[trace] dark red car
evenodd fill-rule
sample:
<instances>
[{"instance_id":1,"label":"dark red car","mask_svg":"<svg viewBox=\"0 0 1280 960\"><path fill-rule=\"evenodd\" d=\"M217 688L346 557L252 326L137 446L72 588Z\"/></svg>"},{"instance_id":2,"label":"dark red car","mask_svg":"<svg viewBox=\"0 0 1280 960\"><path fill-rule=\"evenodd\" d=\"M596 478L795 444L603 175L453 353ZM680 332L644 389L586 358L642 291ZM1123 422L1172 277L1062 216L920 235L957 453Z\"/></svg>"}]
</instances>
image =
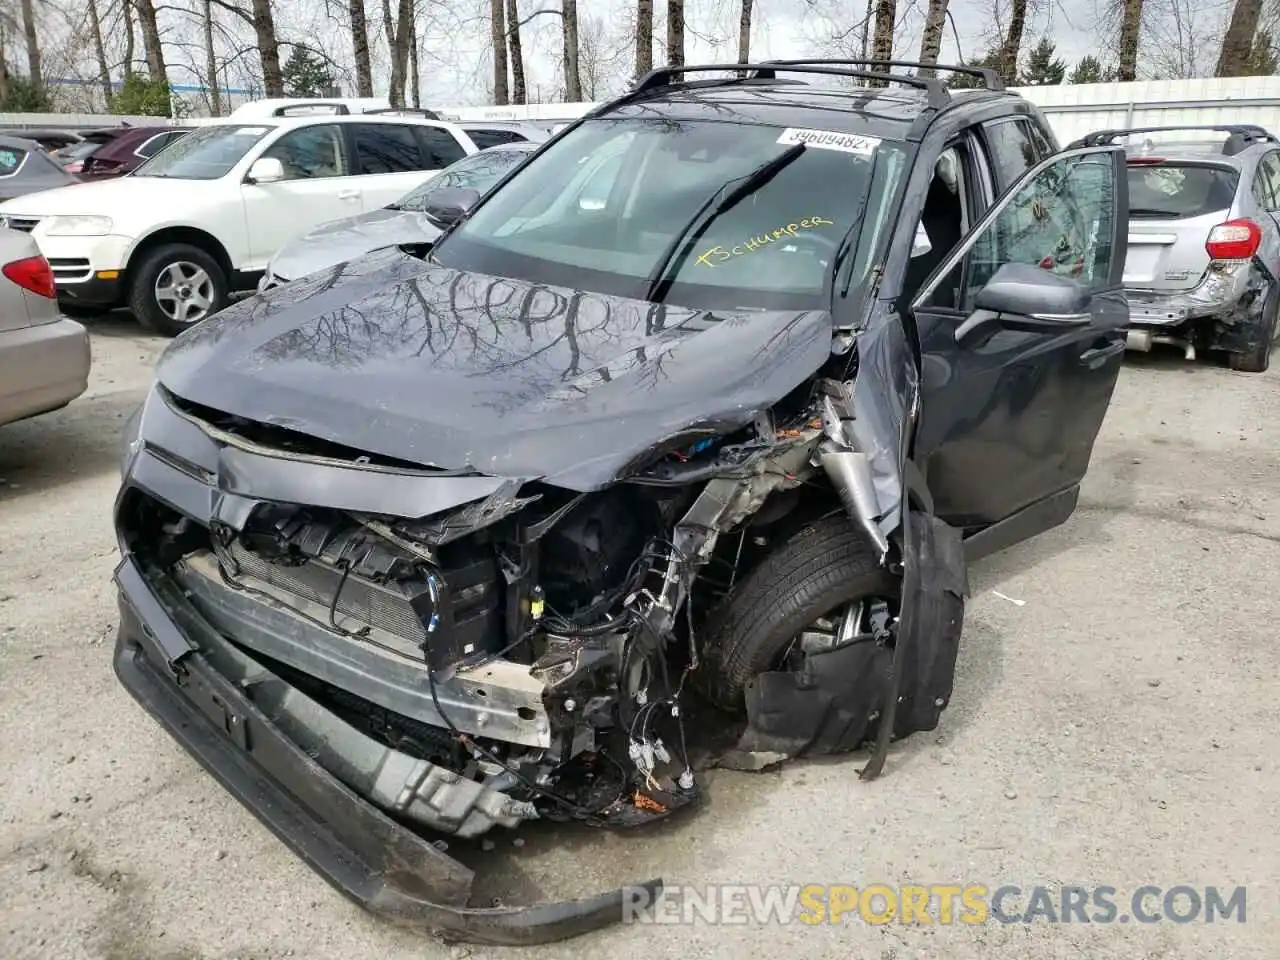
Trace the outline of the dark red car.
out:
<instances>
[{"instance_id":1,"label":"dark red car","mask_svg":"<svg viewBox=\"0 0 1280 960\"><path fill-rule=\"evenodd\" d=\"M83 132L84 139L65 154L67 171L83 180L96 180L119 176L128 173L169 144L185 135L191 128L164 126L140 126L107 128Z\"/></svg>"}]
</instances>

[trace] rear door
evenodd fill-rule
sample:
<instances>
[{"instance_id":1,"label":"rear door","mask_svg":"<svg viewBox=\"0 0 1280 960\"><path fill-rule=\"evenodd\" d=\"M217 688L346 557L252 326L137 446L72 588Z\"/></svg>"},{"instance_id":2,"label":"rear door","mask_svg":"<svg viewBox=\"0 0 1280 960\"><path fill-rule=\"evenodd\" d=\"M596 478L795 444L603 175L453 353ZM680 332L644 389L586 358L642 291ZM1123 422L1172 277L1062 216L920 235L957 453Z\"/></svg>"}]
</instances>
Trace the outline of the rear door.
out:
<instances>
[{"instance_id":1,"label":"rear door","mask_svg":"<svg viewBox=\"0 0 1280 960\"><path fill-rule=\"evenodd\" d=\"M445 130L417 125L380 122L376 123L354 123L348 125L359 177L363 210L368 211L380 208L397 201L431 175L466 155L462 145Z\"/></svg>"},{"instance_id":2,"label":"rear door","mask_svg":"<svg viewBox=\"0 0 1280 960\"><path fill-rule=\"evenodd\" d=\"M1135 292L1159 295L1177 294L1197 287L1211 261L1205 245L1212 228L1230 219L1239 181L1239 171L1227 164L1206 161L1165 159L1148 156L1130 156L1127 161L1127 178L1130 203L1128 250L1124 271L1124 285Z\"/></svg>"},{"instance_id":3,"label":"rear door","mask_svg":"<svg viewBox=\"0 0 1280 960\"><path fill-rule=\"evenodd\" d=\"M941 518L971 533L1025 511L1031 525L1015 540L1061 521L1062 516L1040 523L1043 514L1071 510L1114 389L1124 352L1128 312L1120 279L1125 249L1126 198L1123 154L1118 147L1102 147L1061 152L1034 166L997 200L927 281L912 303L921 349L921 409L914 449ZM1077 281L1091 293L1087 312L1069 317L1012 317L979 340L958 342L964 324L976 316L975 297L1000 266L1011 263L1031 264Z\"/></svg>"}]
</instances>

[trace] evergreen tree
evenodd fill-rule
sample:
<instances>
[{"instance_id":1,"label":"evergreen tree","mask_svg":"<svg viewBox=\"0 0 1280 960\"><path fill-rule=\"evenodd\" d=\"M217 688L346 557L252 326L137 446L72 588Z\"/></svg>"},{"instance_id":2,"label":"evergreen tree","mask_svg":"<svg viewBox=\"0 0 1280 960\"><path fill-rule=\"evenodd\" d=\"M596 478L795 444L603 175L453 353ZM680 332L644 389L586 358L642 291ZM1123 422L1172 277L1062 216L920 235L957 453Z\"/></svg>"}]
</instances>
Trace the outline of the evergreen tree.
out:
<instances>
[{"instance_id":1,"label":"evergreen tree","mask_svg":"<svg viewBox=\"0 0 1280 960\"><path fill-rule=\"evenodd\" d=\"M1043 37L1029 53L1025 69L1021 74L1019 80L1020 84L1026 86L1058 85L1063 82L1066 72L1065 62L1055 56L1056 46L1048 37Z\"/></svg>"},{"instance_id":2,"label":"evergreen tree","mask_svg":"<svg viewBox=\"0 0 1280 960\"><path fill-rule=\"evenodd\" d=\"M135 73L129 75L111 100L110 108L112 113L129 116L145 116L168 117L172 116L171 92L168 82L163 79L152 79L147 75Z\"/></svg>"},{"instance_id":3,"label":"evergreen tree","mask_svg":"<svg viewBox=\"0 0 1280 960\"><path fill-rule=\"evenodd\" d=\"M988 68L999 73L1001 66L1001 52L997 46L989 49L979 58L964 65L977 68ZM948 81L948 86L959 89L970 88L981 88L984 84L980 77L967 74L958 73L952 75Z\"/></svg>"},{"instance_id":4,"label":"evergreen tree","mask_svg":"<svg viewBox=\"0 0 1280 960\"><path fill-rule=\"evenodd\" d=\"M1086 55L1077 64L1068 77L1067 83L1076 84L1110 82L1116 79L1116 70L1111 67L1105 67L1099 59L1091 55Z\"/></svg>"},{"instance_id":5,"label":"evergreen tree","mask_svg":"<svg viewBox=\"0 0 1280 960\"><path fill-rule=\"evenodd\" d=\"M7 91L4 97L0 99L0 111L9 112L33 112L37 113L54 112L46 88L34 86L28 77L11 73L5 68L5 75Z\"/></svg>"},{"instance_id":6,"label":"evergreen tree","mask_svg":"<svg viewBox=\"0 0 1280 960\"><path fill-rule=\"evenodd\" d=\"M329 96L334 83L332 75L326 64L305 46L295 46L283 67L282 72L285 95L290 97L309 98Z\"/></svg>"}]
</instances>

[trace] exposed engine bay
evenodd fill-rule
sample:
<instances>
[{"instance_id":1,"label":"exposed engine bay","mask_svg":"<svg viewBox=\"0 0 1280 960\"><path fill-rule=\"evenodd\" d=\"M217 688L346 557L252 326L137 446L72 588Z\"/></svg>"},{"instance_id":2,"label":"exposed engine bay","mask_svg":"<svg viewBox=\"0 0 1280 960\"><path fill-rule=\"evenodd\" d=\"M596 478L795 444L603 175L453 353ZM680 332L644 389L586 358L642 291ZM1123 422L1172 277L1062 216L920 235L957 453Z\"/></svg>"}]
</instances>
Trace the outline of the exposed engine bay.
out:
<instances>
[{"instance_id":1,"label":"exposed engine bay","mask_svg":"<svg viewBox=\"0 0 1280 960\"><path fill-rule=\"evenodd\" d=\"M537 482L503 482L483 498L419 518L266 500L247 500L204 523L133 486L122 493L118 519L129 549L160 579L169 579L208 629L312 702L311 721L281 705L276 721L293 724L292 737L342 779L391 812L448 834L469 837L538 817L626 827L661 817L697 799L688 714L707 652L699 630L775 540L807 523L855 524L887 569L901 571L900 552L879 528L871 470L849 432L851 402L843 382L821 379L735 433L683 437L657 452L621 482L594 492L576 492ZM899 619L897 604L880 602L867 612L868 632L803 633L774 677L800 677L856 647L863 673L855 705L816 674L807 681L812 701L832 707L792 742L828 752L856 749L888 724L896 735L935 723L950 691L954 648L928 680L945 687L933 706L895 725L890 683ZM228 448L286 453L287 433L168 397L166 408ZM764 732L777 719L765 701L743 741L771 742L748 767L767 765L789 754ZM289 458L349 464L348 453L310 441L287 450ZM358 731L363 745L342 753L342 735L323 732L322 712ZM396 468L364 458L368 469Z\"/></svg>"}]
</instances>

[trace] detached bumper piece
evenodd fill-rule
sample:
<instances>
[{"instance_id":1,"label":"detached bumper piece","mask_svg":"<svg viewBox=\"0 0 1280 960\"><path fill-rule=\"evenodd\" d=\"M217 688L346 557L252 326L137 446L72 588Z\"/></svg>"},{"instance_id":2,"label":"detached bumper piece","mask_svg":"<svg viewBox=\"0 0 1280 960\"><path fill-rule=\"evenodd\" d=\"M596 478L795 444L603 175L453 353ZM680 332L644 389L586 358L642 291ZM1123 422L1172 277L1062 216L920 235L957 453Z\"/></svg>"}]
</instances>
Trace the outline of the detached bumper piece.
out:
<instances>
[{"instance_id":1,"label":"detached bumper piece","mask_svg":"<svg viewBox=\"0 0 1280 960\"><path fill-rule=\"evenodd\" d=\"M634 913L636 904L653 904L663 888L657 879L586 899L541 905L481 908L468 906L474 874L468 867L442 852L422 836L398 824L324 767L285 733L285 727L324 715L325 736L339 730L344 723L211 631L192 637L178 625L195 613L171 611L129 557L116 570L122 619L113 663L118 677L134 698L214 777L296 853L340 892L376 916L454 941L508 945L530 945L563 940L609 926ZM262 706L253 699L256 688L264 691Z\"/></svg>"}]
</instances>

